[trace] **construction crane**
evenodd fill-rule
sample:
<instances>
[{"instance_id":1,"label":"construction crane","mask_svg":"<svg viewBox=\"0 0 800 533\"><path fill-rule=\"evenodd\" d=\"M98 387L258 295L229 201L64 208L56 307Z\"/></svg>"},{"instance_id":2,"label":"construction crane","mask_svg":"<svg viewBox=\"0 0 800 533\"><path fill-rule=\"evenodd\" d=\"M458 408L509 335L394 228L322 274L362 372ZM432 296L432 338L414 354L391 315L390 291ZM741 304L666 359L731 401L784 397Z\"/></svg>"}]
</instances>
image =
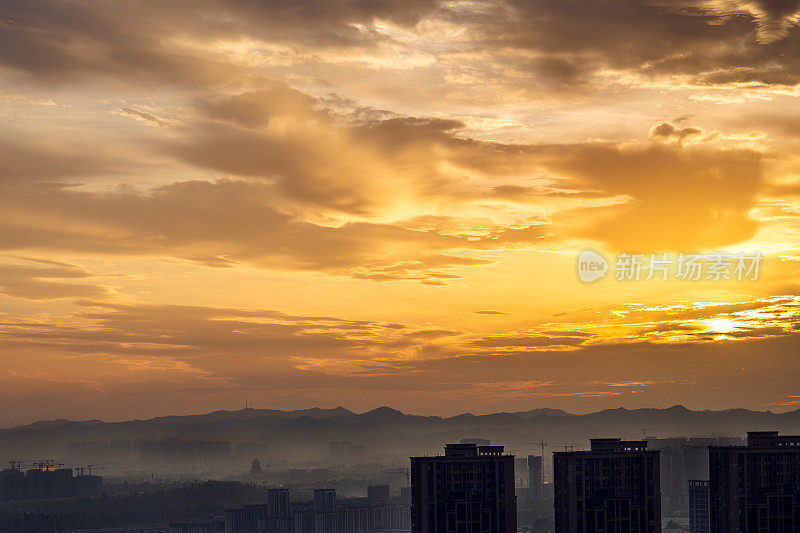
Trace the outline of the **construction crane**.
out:
<instances>
[{"instance_id":1,"label":"construction crane","mask_svg":"<svg viewBox=\"0 0 800 533\"><path fill-rule=\"evenodd\" d=\"M548 444L543 441L539 441L541 442L526 442L523 444L533 445L537 445L541 446L541 454L543 458L545 454L544 450L547 445L548 447Z\"/></svg>"},{"instance_id":2,"label":"construction crane","mask_svg":"<svg viewBox=\"0 0 800 533\"><path fill-rule=\"evenodd\" d=\"M654 428L650 428L642 427L641 429L640 427L642 434L642 440L646 440L647 436L646 438L647 431L652 429Z\"/></svg>"},{"instance_id":3,"label":"construction crane","mask_svg":"<svg viewBox=\"0 0 800 533\"><path fill-rule=\"evenodd\" d=\"M48 471L55 467L55 463L53 459L48 459L44 460L41 460L35 463L34 462L34 466L38 467L39 470L43 470Z\"/></svg>"}]
</instances>

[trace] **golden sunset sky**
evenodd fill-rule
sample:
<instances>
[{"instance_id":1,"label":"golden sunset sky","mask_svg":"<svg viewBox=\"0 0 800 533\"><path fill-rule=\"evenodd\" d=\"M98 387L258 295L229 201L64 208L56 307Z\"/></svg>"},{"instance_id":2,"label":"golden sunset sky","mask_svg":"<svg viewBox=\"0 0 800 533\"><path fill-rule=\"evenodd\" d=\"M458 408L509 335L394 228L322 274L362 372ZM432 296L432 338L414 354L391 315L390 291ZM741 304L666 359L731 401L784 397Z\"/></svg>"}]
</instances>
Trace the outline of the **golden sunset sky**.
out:
<instances>
[{"instance_id":1,"label":"golden sunset sky","mask_svg":"<svg viewBox=\"0 0 800 533\"><path fill-rule=\"evenodd\" d=\"M0 0L0 426L54 418L114 420L240 408L246 399L262 408L346 407L362 411L385 404L412 413L448 415L552 407L579 413L613 407L747 408L780 411L800 408L800 0L499 0L477 1L295 0ZM615 280L617 254L710 254L763 253L758 280ZM606 278L586 284L577 277L578 252L593 249L612 263Z\"/></svg>"}]
</instances>

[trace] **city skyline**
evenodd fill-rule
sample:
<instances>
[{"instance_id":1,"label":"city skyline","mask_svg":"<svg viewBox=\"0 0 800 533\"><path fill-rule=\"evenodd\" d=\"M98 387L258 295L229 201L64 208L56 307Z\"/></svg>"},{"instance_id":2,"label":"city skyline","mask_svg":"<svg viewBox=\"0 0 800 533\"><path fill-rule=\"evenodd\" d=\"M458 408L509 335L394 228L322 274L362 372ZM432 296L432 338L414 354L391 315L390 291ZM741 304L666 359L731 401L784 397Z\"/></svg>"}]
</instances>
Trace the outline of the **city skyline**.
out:
<instances>
[{"instance_id":1,"label":"city skyline","mask_svg":"<svg viewBox=\"0 0 800 533\"><path fill-rule=\"evenodd\" d=\"M612 408L687 406L693 410L741 408L782 413L800 408L800 232L800 121L799 7L795 1L647 0L524 2L520 0L376 2L226 2L219 0L114 2L0 0L0 347L0 428L59 418L118 420L239 408L245 403L276 410L344 406L362 412L383 405L426 416L554 408L582 414ZM599 280L580 275L583 257L607 269ZM687 275L691 257L700 258L699 280Z\"/></svg>"}]
</instances>

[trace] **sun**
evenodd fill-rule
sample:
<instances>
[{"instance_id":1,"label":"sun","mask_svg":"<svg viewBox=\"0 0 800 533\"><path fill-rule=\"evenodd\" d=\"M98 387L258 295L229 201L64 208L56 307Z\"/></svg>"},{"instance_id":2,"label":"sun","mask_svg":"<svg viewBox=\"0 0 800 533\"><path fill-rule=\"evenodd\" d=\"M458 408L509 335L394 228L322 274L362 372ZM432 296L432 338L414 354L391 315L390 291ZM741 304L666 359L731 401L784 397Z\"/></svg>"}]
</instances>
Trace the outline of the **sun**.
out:
<instances>
[{"instance_id":1,"label":"sun","mask_svg":"<svg viewBox=\"0 0 800 533\"><path fill-rule=\"evenodd\" d=\"M724 318L714 318L703 321L707 328L712 331L719 333L727 333L733 331L736 327L736 323L732 320Z\"/></svg>"}]
</instances>

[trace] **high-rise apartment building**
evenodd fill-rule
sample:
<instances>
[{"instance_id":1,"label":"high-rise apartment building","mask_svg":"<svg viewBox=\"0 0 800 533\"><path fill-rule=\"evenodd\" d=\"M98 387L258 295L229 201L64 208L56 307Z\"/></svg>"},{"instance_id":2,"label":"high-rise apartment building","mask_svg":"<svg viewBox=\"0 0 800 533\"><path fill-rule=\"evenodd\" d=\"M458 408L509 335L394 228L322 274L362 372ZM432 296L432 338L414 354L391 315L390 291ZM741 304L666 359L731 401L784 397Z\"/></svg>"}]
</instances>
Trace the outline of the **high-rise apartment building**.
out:
<instances>
[{"instance_id":1,"label":"high-rise apartment building","mask_svg":"<svg viewBox=\"0 0 800 533\"><path fill-rule=\"evenodd\" d=\"M543 457L541 456L529 455L527 459L528 475L529 497L536 499L543 497Z\"/></svg>"},{"instance_id":2,"label":"high-rise apartment building","mask_svg":"<svg viewBox=\"0 0 800 533\"><path fill-rule=\"evenodd\" d=\"M733 531L741 533L794 533L800 530L800 436L779 436L777 431L747 432L747 446L709 446L709 482L711 531L715 533L728 533Z\"/></svg>"},{"instance_id":3,"label":"high-rise apartment building","mask_svg":"<svg viewBox=\"0 0 800 533\"><path fill-rule=\"evenodd\" d=\"M503 453L504 446L480 446L470 443L458 444L446 444L444 456L411 457L412 509L412 533L516 533L516 498L514 488L514 456Z\"/></svg>"},{"instance_id":4,"label":"high-rise apartment building","mask_svg":"<svg viewBox=\"0 0 800 533\"><path fill-rule=\"evenodd\" d=\"M692 533L710 533L710 523L709 480L689 480L688 483L690 529Z\"/></svg>"},{"instance_id":5,"label":"high-rise apartment building","mask_svg":"<svg viewBox=\"0 0 800 533\"><path fill-rule=\"evenodd\" d=\"M591 451L554 452L555 516L555 533L595 533L599 532L618 533L657 533L661 531L661 520L659 470L659 451L647 449L647 441L624 441L618 438L605 439L591 439Z\"/></svg>"}]
</instances>

